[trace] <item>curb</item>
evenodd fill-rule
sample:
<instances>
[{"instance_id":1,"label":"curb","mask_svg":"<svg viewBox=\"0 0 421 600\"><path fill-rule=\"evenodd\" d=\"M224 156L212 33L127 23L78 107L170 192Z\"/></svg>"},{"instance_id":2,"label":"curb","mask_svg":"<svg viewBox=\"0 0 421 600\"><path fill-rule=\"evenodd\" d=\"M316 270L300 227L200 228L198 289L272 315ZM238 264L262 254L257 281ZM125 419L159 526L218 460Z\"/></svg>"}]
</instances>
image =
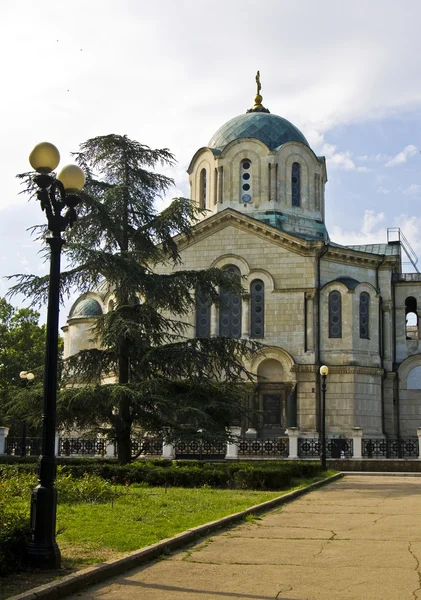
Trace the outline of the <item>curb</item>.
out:
<instances>
[{"instance_id":1,"label":"curb","mask_svg":"<svg viewBox=\"0 0 421 600\"><path fill-rule=\"evenodd\" d=\"M289 502L307 493L343 477L345 473L338 473L330 477L284 495L251 507L242 511L196 527L151 545L140 550L135 551L124 557L95 566L84 569L78 572L12 597L7 600L56 600L79 591L87 586L93 585L132 569L159 557L163 554L180 548L196 541L200 538L219 529L226 528L244 519L247 515L260 513Z\"/></svg>"}]
</instances>

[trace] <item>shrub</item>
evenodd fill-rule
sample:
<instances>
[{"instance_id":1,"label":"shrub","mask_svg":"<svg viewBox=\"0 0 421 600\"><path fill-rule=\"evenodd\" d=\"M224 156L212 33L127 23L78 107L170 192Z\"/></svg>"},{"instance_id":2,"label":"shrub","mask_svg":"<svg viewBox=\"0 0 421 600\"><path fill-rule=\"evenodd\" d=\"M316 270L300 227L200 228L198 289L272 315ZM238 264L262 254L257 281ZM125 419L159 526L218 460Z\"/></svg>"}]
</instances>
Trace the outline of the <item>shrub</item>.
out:
<instances>
[{"instance_id":1,"label":"shrub","mask_svg":"<svg viewBox=\"0 0 421 600\"><path fill-rule=\"evenodd\" d=\"M88 474L116 484L127 485L134 483L145 483L151 486L200 487L206 484L212 487L227 488L278 490L288 487L298 478L310 478L320 475L323 471L320 463L303 461L261 461L239 462L171 461L165 460L137 461L128 465L121 466L115 461L107 459L61 459L58 470L64 475L71 475L76 481ZM33 473L36 465L20 463L14 466L0 464L0 476L7 473L10 469L14 469L21 473Z\"/></svg>"}]
</instances>

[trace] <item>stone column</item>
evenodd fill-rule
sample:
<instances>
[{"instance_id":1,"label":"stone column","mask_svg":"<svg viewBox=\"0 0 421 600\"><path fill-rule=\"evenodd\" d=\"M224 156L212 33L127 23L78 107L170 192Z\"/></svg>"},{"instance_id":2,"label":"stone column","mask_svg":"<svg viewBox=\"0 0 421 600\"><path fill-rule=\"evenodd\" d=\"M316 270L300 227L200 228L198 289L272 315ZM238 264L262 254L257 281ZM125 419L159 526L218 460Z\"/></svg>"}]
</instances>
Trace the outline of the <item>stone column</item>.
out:
<instances>
[{"instance_id":1,"label":"stone column","mask_svg":"<svg viewBox=\"0 0 421 600\"><path fill-rule=\"evenodd\" d=\"M217 183L218 181L217 190L217 203L219 204L223 203L223 167L219 165L218 170L218 176Z\"/></svg>"},{"instance_id":2,"label":"stone column","mask_svg":"<svg viewBox=\"0 0 421 600\"><path fill-rule=\"evenodd\" d=\"M270 174L270 183L269 198L272 202L277 200L277 164L275 163L273 164L269 164Z\"/></svg>"},{"instance_id":3,"label":"stone column","mask_svg":"<svg viewBox=\"0 0 421 600\"><path fill-rule=\"evenodd\" d=\"M417 428L417 432L419 447L419 452L418 459L421 460L421 428ZM0 452L1 454L1 450Z\"/></svg>"},{"instance_id":4,"label":"stone column","mask_svg":"<svg viewBox=\"0 0 421 600\"><path fill-rule=\"evenodd\" d=\"M9 427L0 427L0 455L5 454L6 439L8 435L9 431Z\"/></svg>"},{"instance_id":5,"label":"stone column","mask_svg":"<svg viewBox=\"0 0 421 600\"><path fill-rule=\"evenodd\" d=\"M175 447L173 444L167 443L164 440L163 444L162 453L162 458L165 459L173 460L175 457Z\"/></svg>"},{"instance_id":6,"label":"stone column","mask_svg":"<svg viewBox=\"0 0 421 600\"><path fill-rule=\"evenodd\" d=\"M289 454L288 459L298 459L298 445L299 429L296 427L290 427L286 430L289 440Z\"/></svg>"},{"instance_id":7,"label":"stone column","mask_svg":"<svg viewBox=\"0 0 421 600\"><path fill-rule=\"evenodd\" d=\"M250 336L250 323L249 312L250 302L249 298L243 298L242 301L242 337L245 338L249 338Z\"/></svg>"},{"instance_id":8,"label":"stone column","mask_svg":"<svg viewBox=\"0 0 421 600\"><path fill-rule=\"evenodd\" d=\"M288 429L297 427L297 408L296 387L294 386L289 389L287 389L286 394L286 421Z\"/></svg>"},{"instance_id":9,"label":"stone column","mask_svg":"<svg viewBox=\"0 0 421 600\"><path fill-rule=\"evenodd\" d=\"M305 297L306 299L306 318L307 326L305 336L306 334L307 351L314 351L314 293L306 293Z\"/></svg>"},{"instance_id":10,"label":"stone column","mask_svg":"<svg viewBox=\"0 0 421 600\"><path fill-rule=\"evenodd\" d=\"M391 356L391 315L390 304L383 304L383 316L382 314L383 321L383 355L386 360L390 360Z\"/></svg>"},{"instance_id":11,"label":"stone column","mask_svg":"<svg viewBox=\"0 0 421 600\"><path fill-rule=\"evenodd\" d=\"M218 320L218 310L215 304L212 304L210 310L210 319L211 323L210 327L211 331L211 337L218 337L219 333Z\"/></svg>"},{"instance_id":12,"label":"stone column","mask_svg":"<svg viewBox=\"0 0 421 600\"><path fill-rule=\"evenodd\" d=\"M353 459L361 459L362 457L362 443L363 429L359 427L353 427L352 429L353 451Z\"/></svg>"}]
</instances>

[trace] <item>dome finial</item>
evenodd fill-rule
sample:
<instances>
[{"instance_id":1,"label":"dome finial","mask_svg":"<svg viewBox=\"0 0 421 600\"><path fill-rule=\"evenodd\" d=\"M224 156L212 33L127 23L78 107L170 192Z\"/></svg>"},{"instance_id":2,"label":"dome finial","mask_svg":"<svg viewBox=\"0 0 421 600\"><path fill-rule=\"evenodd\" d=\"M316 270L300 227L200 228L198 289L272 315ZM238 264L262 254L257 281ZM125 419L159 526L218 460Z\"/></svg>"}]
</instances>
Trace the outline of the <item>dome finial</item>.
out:
<instances>
[{"instance_id":1,"label":"dome finial","mask_svg":"<svg viewBox=\"0 0 421 600\"><path fill-rule=\"evenodd\" d=\"M262 105L262 102L263 98L260 94L261 88L260 75L260 71L258 70L255 78L257 86L257 93L254 99L255 104L252 108L247 110L246 112L248 113L253 112L262 112L269 113L270 111Z\"/></svg>"}]
</instances>

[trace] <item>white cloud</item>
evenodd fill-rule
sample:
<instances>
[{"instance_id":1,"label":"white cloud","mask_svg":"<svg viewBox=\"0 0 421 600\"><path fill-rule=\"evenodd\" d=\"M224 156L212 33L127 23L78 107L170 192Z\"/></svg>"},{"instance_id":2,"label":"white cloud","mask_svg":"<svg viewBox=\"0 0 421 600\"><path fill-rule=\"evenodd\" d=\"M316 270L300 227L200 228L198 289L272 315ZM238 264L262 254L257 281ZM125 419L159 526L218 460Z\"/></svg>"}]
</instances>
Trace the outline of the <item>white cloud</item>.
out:
<instances>
[{"instance_id":1,"label":"white cloud","mask_svg":"<svg viewBox=\"0 0 421 600\"><path fill-rule=\"evenodd\" d=\"M391 190L380 185L376 189L376 193L384 195L386 195L390 194Z\"/></svg>"},{"instance_id":2,"label":"white cloud","mask_svg":"<svg viewBox=\"0 0 421 600\"><path fill-rule=\"evenodd\" d=\"M407 159L412 157L417 154L417 147L411 144L406 146L402 151L397 154L385 164L386 167L390 167L399 165L405 163Z\"/></svg>"},{"instance_id":3,"label":"white cloud","mask_svg":"<svg viewBox=\"0 0 421 600\"><path fill-rule=\"evenodd\" d=\"M357 166L352 157L352 153L350 151L336 152L336 146L328 143L324 143L321 148L321 151L328 161L329 167L334 168L343 169L349 171L364 172L368 172L371 170L364 166Z\"/></svg>"},{"instance_id":4,"label":"white cloud","mask_svg":"<svg viewBox=\"0 0 421 600\"><path fill-rule=\"evenodd\" d=\"M365 155L361 155L356 157L356 159L362 162L383 162L393 159L390 155L378 153L379 154Z\"/></svg>"},{"instance_id":5,"label":"white cloud","mask_svg":"<svg viewBox=\"0 0 421 600\"><path fill-rule=\"evenodd\" d=\"M366 210L364 216L360 231L348 231L339 226L332 227L330 231L330 236L334 242L344 245L372 244L373 243L386 243L387 239L386 232L383 224L385 221L385 216L383 212L377 213L372 210Z\"/></svg>"},{"instance_id":6,"label":"white cloud","mask_svg":"<svg viewBox=\"0 0 421 600\"><path fill-rule=\"evenodd\" d=\"M334 226L330 232L330 236L333 241L345 245L360 245L378 243L387 243L387 235L386 218L384 212L378 213L372 210L365 210L364 216L360 231L349 231L339 226ZM421 258L421 217L409 216L405 214L401 214L393 219L389 226L400 227L401 231L408 241L415 254ZM411 268L403 255L404 271Z\"/></svg>"},{"instance_id":7,"label":"white cloud","mask_svg":"<svg viewBox=\"0 0 421 600\"><path fill-rule=\"evenodd\" d=\"M419 197L421 194L421 185L417 184L411 184L402 191L403 194L409 196L415 197Z\"/></svg>"}]
</instances>

